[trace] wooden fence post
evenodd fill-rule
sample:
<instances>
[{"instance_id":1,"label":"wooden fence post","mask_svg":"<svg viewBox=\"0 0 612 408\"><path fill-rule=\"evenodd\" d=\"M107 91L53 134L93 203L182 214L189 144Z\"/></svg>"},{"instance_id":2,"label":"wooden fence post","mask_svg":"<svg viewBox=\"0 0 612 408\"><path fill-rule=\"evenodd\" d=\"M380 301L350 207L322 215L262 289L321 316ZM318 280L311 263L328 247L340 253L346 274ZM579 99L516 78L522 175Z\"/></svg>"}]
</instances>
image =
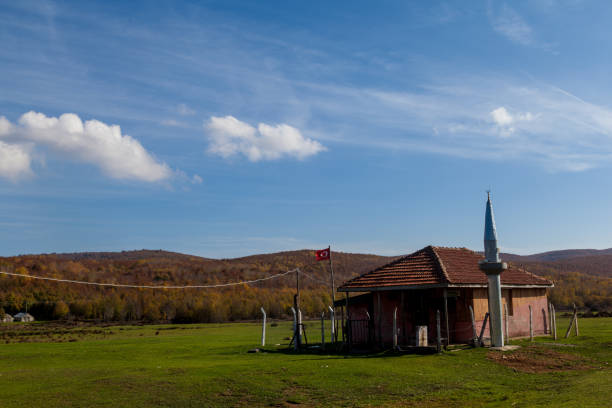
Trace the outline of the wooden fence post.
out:
<instances>
[{"instance_id":1,"label":"wooden fence post","mask_svg":"<svg viewBox=\"0 0 612 408\"><path fill-rule=\"evenodd\" d=\"M449 326L448 305L448 293L446 288L445 287L443 291L444 303L445 318L446 328L446 346L448 347L450 343L450 331Z\"/></svg>"},{"instance_id":2,"label":"wooden fence post","mask_svg":"<svg viewBox=\"0 0 612 408\"><path fill-rule=\"evenodd\" d=\"M570 334L572 326L576 323L577 319L577 310L574 304L574 312L568 328L565 335L565 338L568 338Z\"/></svg>"},{"instance_id":3,"label":"wooden fence post","mask_svg":"<svg viewBox=\"0 0 612 408\"><path fill-rule=\"evenodd\" d=\"M265 346L266 334L266 313L263 307L261 307L261 312L263 313L262 330L261 345L264 346Z\"/></svg>"},{"instance_id":4,"label":"wooden fence post","mask_svg":"<svg viewBox=\"0 0 612 408\"><path fill-rule=\"evenodd\" d=\"M481 346L483 346L483 337L487 323L489 317L489 313L487 312L486 311L483 323L478 341Z\"/></svg>"},{"instance_id":5,"label":"wooden fence post","mask_svg":"<svg viewBox=\"0 0 612 408\"><path fill-rule=\"evenodd\" d=\"M398 345L397 326L397 307L395 307L393 315L393 348L396 349L397 349Z\"/></svg>"},{"instance_id":6,"label":"wooden fence post","mask_svg":"<svg viewBox=\"0 0 612 408\"><path fill-rule=\"evenodd\" d=\"M380 291L378 291L377 293L376 291L377 297L377 313L378 319L377 317L378 323L378 342L380 347L382 348L383 344L382 335L382 308Z\"/></svg>"},{"instance_id":7,"label":"wooden fence post","mask_svg":"<svg viewBox=\"0 0 612 408\"><path fill-rule=\"evenodd\" d=\"M473 309L471 305L469 305L469 309L471 318L472 330L473 337L472 338L472 344L475 348L479 346L478 341L477 331L476 329L474 313Z\"/></svg>"},{"instance_id":8,"label":"wooden fence post","mask_svg":"<svg viewBox=\"0 0 612 408\"><path fill-rule=\"evenodd\" d=\"M297 341L298 334L297 317L297 313L294 307L290 307L293 315L293 330L294 336L293 334L294 350L298 351L299 346L298 348L298 339Z\"/></svg>"},{"instance_id":9,"label":"wooden fence post","mask_svg":"<svg viewBox=\"0 0 612 408\"><path fill-rule=\"evenodd\" d=\"M579 334L578 326L578 322L577 309L575 303L574 306L574 315L575 325L574 327L575 331L575 335L578 336Z\"/></svg>"},{"instance_id":10,"label":"wooden fence post","mask_svg":"<svg viewBox=\"0 0 612 408\"><path fill-rule=\"evenodd\" d=\"M530 337L530 341L533 341L533 325L532 312L532 308L530 304L529 307L529 325Z\"/></svg>"},{"instance_id":11,"label":"wooden fence post","mask_svg":"<svg viewBox=\"0 0 612 408\"><path fill-rule=\"evenodd\" d=\"M440 314L440 310L437 310L436 317L437 338L437 352L440 353L441 351L441 329Z\"/></svg>"},{"instance_id":12,"label":"wooden fence post","mask_svg":"<svg viewBox=\"0 0 612 408\"><path fill-rule=\"evenodd\" d=\"M550 333L551 337L554 337L553 332L553 319L552 304L550 303L548 304L549 320L548 318L549 322Z\"/></svg>"},{"instance_id":13,"label":"wooden fence post","mask_svg":"<svg viewBox=\"0 0 612 408\"><path fill-rule=\"evenodd\" d=\"M509 334L508 325L509 327L508 320L509 316L508 312L508 308L507 303L504 304L505 320L505 326L504 324L505 331L505 335L506 341L509 341Z\"/></svg>"}]
</instances>

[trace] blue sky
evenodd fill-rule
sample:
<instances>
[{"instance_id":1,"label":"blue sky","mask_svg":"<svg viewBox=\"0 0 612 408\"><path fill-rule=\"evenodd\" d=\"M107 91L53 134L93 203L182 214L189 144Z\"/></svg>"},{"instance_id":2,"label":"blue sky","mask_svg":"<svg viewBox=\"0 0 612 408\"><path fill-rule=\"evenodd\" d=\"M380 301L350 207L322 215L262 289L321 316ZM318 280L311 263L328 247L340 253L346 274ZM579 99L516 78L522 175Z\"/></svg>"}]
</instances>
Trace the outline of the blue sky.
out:
<instances>
[{"instance_id":1,"label":"blue sky","mask_svg":"<svg viewBox=\"0 0 612 408\"><path fill-rule=\"evenodd\" d=\"M393 255L410 252L430 244L481 249L486 191L491 189L502 250L524 254L563 248L612 248L612 91L611 6L603 2L542 0L518 2L360 2L94 2L0 1L0 255L32 253L161 248L216 258L332 245L332 249Z\"/></svg>"}]
</instances>

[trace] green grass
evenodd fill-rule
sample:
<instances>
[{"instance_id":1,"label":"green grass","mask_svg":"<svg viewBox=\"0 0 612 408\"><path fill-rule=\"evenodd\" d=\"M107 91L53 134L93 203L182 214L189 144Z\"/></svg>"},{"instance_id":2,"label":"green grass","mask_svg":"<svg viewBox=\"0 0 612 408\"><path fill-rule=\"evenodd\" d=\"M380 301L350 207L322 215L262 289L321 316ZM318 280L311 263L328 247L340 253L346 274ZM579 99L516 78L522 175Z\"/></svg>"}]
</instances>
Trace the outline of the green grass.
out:
<instances>
[{"instance_id":1,"label":"green grass","mask_svg":"<svg viewBox=\"0 0 612 408\"><path fill-rule=\"evenodd\" d=\"M116 407L297 406L410 406L445 407L449 406L576 407L612 407L612 378L609 366L612 359L612 318L580 319L580 336L562 340L568 321L560 318L558 324L560 337L557 343L575 345L567 348L555 345L550 337L537 338L529 349L565 353L578 357L575 368L539 373L527 373L515 370L487 359L488 349L470 349L433 355L396 355L385 353L363 356L349 356L312 353L299 355L285 352L290 325L282 322L278 327L268 327L268 346L266 352L249 354L248 350L258 346L261 325L246 323L224 324L109 327L82 332L23 336L37 342L17 342L19 338L11 338L9 343L0 345L0 407ZM308 323L311 341L318 341L318 323ZM512 343L524 346L529 346L529 340L519 340ZM20 330L28 331L26 324Z\"/></svg>"}]
</instances>

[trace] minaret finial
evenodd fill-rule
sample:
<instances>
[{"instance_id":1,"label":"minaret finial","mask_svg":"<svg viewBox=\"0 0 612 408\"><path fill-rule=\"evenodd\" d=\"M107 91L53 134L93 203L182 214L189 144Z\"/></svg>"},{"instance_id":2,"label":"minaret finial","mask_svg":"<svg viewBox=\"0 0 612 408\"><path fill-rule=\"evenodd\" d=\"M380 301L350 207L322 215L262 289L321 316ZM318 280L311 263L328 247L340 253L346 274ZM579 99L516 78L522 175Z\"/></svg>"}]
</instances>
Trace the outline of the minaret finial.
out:
<instances>
[{"instance_id":1,"label":"minaret finial","mask_svg":"<svg viewBox=\"0 0 612 408\"><path fill-rule=\"evenodd\" d=\"M484 240L485 258L487 262L500 262L498 245L497 240L496 228L494 218L490 195L490 191L487 191L487 198L485 218Z\"/></svg>"}]
</instances>

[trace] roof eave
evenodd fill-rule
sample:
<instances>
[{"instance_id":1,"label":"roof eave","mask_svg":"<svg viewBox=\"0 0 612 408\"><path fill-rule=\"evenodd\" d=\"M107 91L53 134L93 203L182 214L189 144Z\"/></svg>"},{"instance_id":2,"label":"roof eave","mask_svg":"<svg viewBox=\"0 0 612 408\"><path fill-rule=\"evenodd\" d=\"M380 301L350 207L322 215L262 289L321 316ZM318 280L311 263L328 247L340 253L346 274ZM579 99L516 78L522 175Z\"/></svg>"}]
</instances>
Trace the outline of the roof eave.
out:
<instances>
[{"instance_id":1,"label":"roof eave","mask_svg":"<svg viewBox=\"0 0 612 408\"><path fill-rule=\"evenodd\" d=\"M410 285L408 285L369 287L357 287L345 288L341 287L336 290L339 292L368 292L381 291L404 290L434 289L437 288L487 288L488 284L448 284L445 283L441 284ZM527 289L534 288L550 288L554 287L554 284L502 284L501 287L506 289L519 288Z\"/></svg>"}]
</instances>

